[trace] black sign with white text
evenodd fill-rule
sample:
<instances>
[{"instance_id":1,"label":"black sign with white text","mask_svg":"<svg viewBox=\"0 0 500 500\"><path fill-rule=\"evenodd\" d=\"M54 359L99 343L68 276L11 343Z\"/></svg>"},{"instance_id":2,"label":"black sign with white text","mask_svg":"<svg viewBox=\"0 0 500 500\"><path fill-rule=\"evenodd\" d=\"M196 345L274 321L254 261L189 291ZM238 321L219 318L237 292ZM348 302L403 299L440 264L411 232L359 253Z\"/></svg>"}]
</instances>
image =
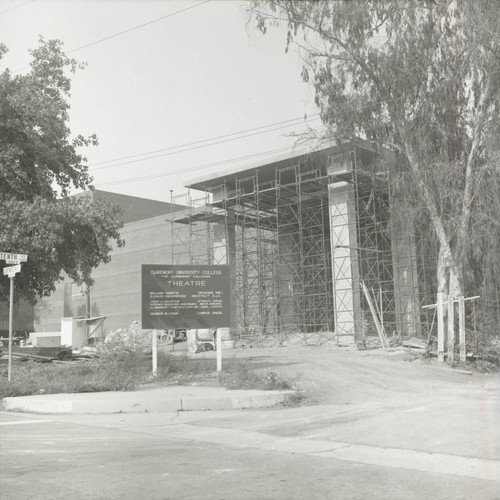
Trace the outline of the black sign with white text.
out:
<instances>
[{"instance_id":1,"label":"black sign with white text","mask_svg":"<svg viewBox=\"0 0 500 500\"><path fill-rule=\"evenodd\" d=\"M142 265L142 329L181 329L188 328L197 329L230 327L230 289L229 266L213 265Z\"/></svg>"}]
</instances>

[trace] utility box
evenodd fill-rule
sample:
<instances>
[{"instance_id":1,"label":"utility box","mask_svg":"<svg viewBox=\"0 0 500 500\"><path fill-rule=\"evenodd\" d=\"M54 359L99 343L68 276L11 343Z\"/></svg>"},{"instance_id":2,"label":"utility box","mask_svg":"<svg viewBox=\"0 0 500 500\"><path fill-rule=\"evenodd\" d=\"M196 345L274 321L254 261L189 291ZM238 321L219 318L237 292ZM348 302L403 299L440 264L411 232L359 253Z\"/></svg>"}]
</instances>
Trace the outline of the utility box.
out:
<instances>
[{"instance_id":1,"label":"utility box","mask_svg":"<svg viewBox=\"0 0 500 500\"><path fill-rule=\"evenodd\" d=\"M29 332L29 343L35 347L61 347L61 332Z\"/></svg>"},{"instance_id":2,"label":"utility box","mask_svg":"<svg viewBox=\"0 0 500 500\"><path fill-rule=\"evenodd\" d=\"M61 319L61 345L75 348L79 348L87 342L87 327L85 322L81 321L82 317L66 317Z\"/></svg>"}]
</instances>

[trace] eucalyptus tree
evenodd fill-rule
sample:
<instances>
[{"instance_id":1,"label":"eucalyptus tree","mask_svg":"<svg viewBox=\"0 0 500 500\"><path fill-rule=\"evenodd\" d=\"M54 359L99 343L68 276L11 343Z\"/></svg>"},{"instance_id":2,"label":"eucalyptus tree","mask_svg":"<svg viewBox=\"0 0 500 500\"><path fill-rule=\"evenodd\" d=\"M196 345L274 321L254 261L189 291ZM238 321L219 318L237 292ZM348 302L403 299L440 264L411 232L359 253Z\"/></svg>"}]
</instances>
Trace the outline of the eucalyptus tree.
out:
<instances>
[{"instance_id":1,"label":"eucalyptus tree","mask_svg":"<svg viewBox=\"0 0 500 500\"><path fill-rule=\"evenodd\" d=\"M439 248L437 270L438 290L454 296L463 295L467 279L477 280L477 265L482 262L482 275L487 269L500 271L496 245L500 240L500 132L498 121L500 98L500 19L497 0L389 1L255 1L251 4L251 13L262 33L277 25L286 27L286 50L295 45L304 60L302 78L314 86L315 98L329 137L342 141L357 136L398 152L400 164L407 168L403 189L417 193L417 203L428 218ZM498 280L491 293L498 293Z\"/></svg>"},{"instance_id":2,"label":"eucalyptus tree","mask_svg":"<svg viewBox=\"0 0 500 500\"><path fill-rule=\"evenodd\" d=\"M78 135L72 139L68 124L69 118L71 81L69 74L84 66L64 55L61 42L40 40L39 47L31 51L32 60L29 71L24 74L13 74L7 69L0 73L0 248L1 252L24 253L29 255L28 261L16 278L16 290L20 296L33 301L38 296L49 295L64 272L79 284L92 285L91 271L100 263L109 261L109 254L113 244L122 245L119 230L122 225L118 208L104 204L91 204L86 197L75 198L68 196L72 188L91 189L91 182L85 158L77 152L79 148L97 144L96 136L85 137ZM8 297L8 279L1 276L0 281L0 301ZM0 43L0 61L7 48ZM0 260L0 268L6 264Z\"/></svg>"}]
</instances>

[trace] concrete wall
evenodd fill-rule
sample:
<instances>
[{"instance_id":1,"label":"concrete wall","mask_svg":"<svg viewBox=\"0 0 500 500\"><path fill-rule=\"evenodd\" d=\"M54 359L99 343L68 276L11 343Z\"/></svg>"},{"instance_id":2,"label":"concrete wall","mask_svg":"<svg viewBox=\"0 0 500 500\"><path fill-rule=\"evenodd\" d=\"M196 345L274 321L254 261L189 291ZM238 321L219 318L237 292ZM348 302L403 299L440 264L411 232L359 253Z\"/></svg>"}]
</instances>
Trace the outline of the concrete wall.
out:
<instances>
[{"instance_id":1,"label":"concrete wall","mask_svg":"<svg viewBox=\"0 0 500 500\"><path fill-rule=\"evenodd\" d=\"M134 321L141 321L141 264L171 264L171 227L165 221L165 215L155 217L125 224L120 234L125 241L125 247L121 248L115 247L111 253L111 262L101 265L92 273L96 284L90 289L91 306L90 317L107 316L102 329L105 333L129 326ZM77 286L67 280L58 284L55 292L51 297L41 300L36 309L35 331L50 331L59 330L62 317L85 316L86 299Z\"/></svg>"},{"instance_id":2,"label":"concrete wall","mask_svg":"<svg viewBox=\"0 0 500 500\"><path fill-rule=\"evenodd\" d=\"M13 331L21 331L28 332L33 330L34 312L33 306L24 300L21 300L14 304L13 315ZM0 305L0 336L7 334L8 336L9 326L9 302L2 302Z\"/></svg>"}]
</instances>

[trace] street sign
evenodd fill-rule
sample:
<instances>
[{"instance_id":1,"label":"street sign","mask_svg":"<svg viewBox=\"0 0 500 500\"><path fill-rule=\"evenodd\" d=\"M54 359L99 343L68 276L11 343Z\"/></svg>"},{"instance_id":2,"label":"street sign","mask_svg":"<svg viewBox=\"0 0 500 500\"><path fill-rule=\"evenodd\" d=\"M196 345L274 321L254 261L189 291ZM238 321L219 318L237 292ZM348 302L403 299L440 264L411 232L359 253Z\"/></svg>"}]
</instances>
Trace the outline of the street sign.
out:
<instances>
[{"instance_id":1,"label":"street sign","mask_svg":"<svg viewBox=\"0 0 500 500\"><path fill-rule=\"evenodd\" d=\"M27 262L28 256L27 254L16 254L12 253L0 252L0 260L4 260L9 264L18 264L22 262Z\"/></svg>"},{"instance_id":2,"label":"street sign","mask_svg":"<svg viewBox=\"0 0 500 500\"><path fill-rule=\"evenodd\" d=\"M9 267L7 267L3 269L3 273L4 275L8 275L9 277L13 277L16 273L21 272L21 264L19 264Z\"/></svg>"}]
</instances>

